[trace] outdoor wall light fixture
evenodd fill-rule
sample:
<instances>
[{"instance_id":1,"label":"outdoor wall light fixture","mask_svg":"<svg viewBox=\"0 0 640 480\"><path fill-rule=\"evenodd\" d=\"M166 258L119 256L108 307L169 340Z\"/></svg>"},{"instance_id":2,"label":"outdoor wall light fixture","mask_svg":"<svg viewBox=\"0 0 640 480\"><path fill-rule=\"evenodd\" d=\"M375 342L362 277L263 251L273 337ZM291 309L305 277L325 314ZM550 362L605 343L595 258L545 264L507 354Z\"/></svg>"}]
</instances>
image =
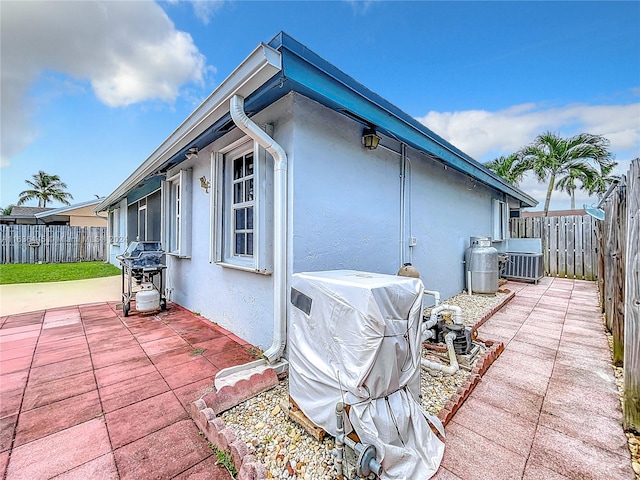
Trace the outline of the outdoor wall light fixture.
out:
<instances>
[{"instance_id":1,"label":"outdoor wall light fixture","mask_svg":"<svg viewBox=\"0 0 640 480\"><path fill-rule=\"evenodd\" d=\"M372 150L377 148L381 139L377 134L376 129L369 127L364 129L362 138L362 142L365 147Z\"/></svg>"},{"instance_id":2,"label":"outdoor wall light fixture","mask_svg":"<svg viewBox=\"0 0 640 480\"><path fill-rule=\"evenodd\" d=\"M200 185L205 191L208 194L211 186L210 181L207 180L205 176L201 176L199 180L200 180Z\"/></svg>"},{"instance_id":3,"label":"outdoor wall light fixture","mask_svg":"<svg viewBox=\"0 0 640 480\"><path fill-rule=\"evenodd\" d=\"M196 147L192 147L188 149L188 150L185 154L186 159L189 160L193 159L198 157L198 148Z\"/></svg>"}]
</instances>

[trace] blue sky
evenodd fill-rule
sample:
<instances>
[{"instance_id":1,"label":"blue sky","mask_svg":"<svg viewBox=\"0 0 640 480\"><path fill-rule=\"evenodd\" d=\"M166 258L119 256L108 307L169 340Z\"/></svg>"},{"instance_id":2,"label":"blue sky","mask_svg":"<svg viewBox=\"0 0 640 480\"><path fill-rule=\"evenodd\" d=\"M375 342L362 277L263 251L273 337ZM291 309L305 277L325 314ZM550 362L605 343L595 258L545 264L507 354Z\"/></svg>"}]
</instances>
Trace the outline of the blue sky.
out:
<instances>
[{"instance_id":1,"label":"blue sky","mask_svg":"<svg viewBox=\"0 0 640 480\"><path fill-rule=\"evenodd\" d=\"M60 175L77 203L106 195L116 188L260 42L266 42L283 30L477 159L485 162L531 142L536 135L548 129L568 136L582 131L606 135L619 163L618 173L626 172L630 160L640 156L640 2L385 2L381 1L273 2L226 1L110 2L0 2L2 63L0 205L15 203L26 179L39 170ZM527 178L520 187L543 203L545 187ZM568 195L554 191L551 209L568 208ZM577 194L577 205L595 201Z\"/></svg>"}]
</instances>

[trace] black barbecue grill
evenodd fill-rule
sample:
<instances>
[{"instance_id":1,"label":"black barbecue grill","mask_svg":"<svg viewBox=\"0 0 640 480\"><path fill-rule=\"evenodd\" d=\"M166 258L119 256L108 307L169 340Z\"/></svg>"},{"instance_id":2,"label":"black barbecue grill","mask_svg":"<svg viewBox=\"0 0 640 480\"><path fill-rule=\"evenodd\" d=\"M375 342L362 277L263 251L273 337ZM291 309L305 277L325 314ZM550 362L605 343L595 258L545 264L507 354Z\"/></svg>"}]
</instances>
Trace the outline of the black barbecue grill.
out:
<instances>
[{"instance_id":1,"label":"black barbecue grill","mask_svg":"<svg viewBox=\"0 0 640 480\"><path fill-rule=\"evenodd\" d=\"M166 266L164 262L165 255L160 242L150 241L143 241L139 242L131 242L123 254L116 257L120 262L122 269L122 296L124 317L128 316L131 309L131 301L143 285L156 290L159 294L159 306L162 310L166 310L165 281L165 274Z\"/></svg>"}]
</instances>

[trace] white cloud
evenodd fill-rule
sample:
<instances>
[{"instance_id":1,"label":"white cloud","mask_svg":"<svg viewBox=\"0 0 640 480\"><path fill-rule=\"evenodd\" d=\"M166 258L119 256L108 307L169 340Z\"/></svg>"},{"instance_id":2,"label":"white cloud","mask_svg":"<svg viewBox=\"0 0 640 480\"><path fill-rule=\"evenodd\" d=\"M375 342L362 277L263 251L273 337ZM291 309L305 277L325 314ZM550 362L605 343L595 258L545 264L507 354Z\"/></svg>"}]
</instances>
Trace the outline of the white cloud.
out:
<instances>
[{"instance_id":1,"label":"white cloud","mask_svg":"<svg viewBox=\"0 0 640 480\"><path fill-rule=\"evenodd\" d=\"M176 98L182 85L191 82L202 83L206 67L206 59L198 50L189 34L178 30L159 5L150 1L122 2L115 1L97 2L3 1L1 25L2 59L2 166L7 165L11 156L27 146L37 134L30 121L28 89L44 70L59 73L90 83L97 98L108 106L117 107L154 99L171 102Z\"/></svg>"},{"instance_id":2,"label":"white cloud","mask_svg":"<svg viewBox=\"0 0 640 480\"><path fill-rule=\"evenodd\" d=\"M430 112L418 120L454 145L478 160L484 162L501 155L512 153L521 147L532 142L537 135L547 130L566 135L571 135L583 132L603 135L611 141L610 148L619 164L614 173L623 174L628 170L630 160L640 156L640 103L624 105L597 105L573 104L560 107L551 107L531 103L527 103L496 111L474 110L451 112ZM518 187L540 201L538 209L543 207L547 186L540 184L529 174ZM565 193L553 190L551 204L551 209L562 209L569 208L569 196ZM584 202L589 204L598 200L589 197L580 191L576 191L576 207L580 208Z\"/></svg>"},{"instance_id":3,"label":"white cloud","mask_svg":"<svg viewBox=\"0 0 640 480\"><path fill-rule=\"evenodd\" d=\"M532 103L528 103L493 112L484 110L474 110L451 112L430 112L418 120L439 135L443 137L462 150L477 159L489 160L493 157L483 158L488 155L494 156L511 153L528 144L539 134L548 130L568 135L584 132L604 135L610 140L612 151L629 152L635 151L637 156L640 151L640 103L625 105L592 105L578 104L549 108Z\"/></svg>"},{"instance_id":4,"label":"white cloud","mask_svg":"<svg viewBox=\"0 0 640 480\"><path fill-rule=\"evenodd\" d=\"M205 25L209 24L211 17L213 17L217 11L219 11L223 4L223 0L193 0L192 4L196 17L202 21Z\"/></svg>"},{"instance_id":5,"label":"white cloud","mask_svg":"<svg viewBox=\"0 0 640 480\"><path fill-rule=\"evenodd\" d=\"M191 4L194 14L204 25L208 25L212 17L221 9L224 4L225 0L167 0L170 5L177 5L186 1L187 3Z\"/></svg>"},{"instance_id":6,"label":"white cloud","mask_svg":"<svg viewBox=\"0 0 640 480\"><path fill-rule=\"evenodd\" d=\"M369 10L372 4L376 0L346 0L350 5L355 15L365 15Z\"/></svg>"}]
</instances>

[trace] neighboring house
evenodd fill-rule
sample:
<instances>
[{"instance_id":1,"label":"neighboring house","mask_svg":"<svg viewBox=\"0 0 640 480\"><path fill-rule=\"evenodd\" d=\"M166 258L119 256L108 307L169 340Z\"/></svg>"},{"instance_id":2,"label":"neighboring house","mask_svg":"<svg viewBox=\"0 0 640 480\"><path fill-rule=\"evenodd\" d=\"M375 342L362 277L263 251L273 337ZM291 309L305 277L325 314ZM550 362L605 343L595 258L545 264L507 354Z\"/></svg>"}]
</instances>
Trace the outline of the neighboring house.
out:
<instances>
[{"instance_id":1,"label":"neighboring house","mask_svg":"<svg viewBox=\"0 0 640 480\"><path fill-rule=\"evenodd\" d=\"M534 206L538 203L418 122L282 32L267 44L260 44L177 129L122 184L96 207L96 211L109 211L112 263L132 240L161 240L167 253L167 291L169 299L224 326L255 345L265 348L276 336L271 325L286 320L291 275L296 272L347 269L394 274L403 263L412 262L419 270L427 288L440 291L445 298L464 289L463 256L471 235L491 235L498 243L507 239L509 211ZM362 142L378 140L378 148L366 148Z\"/></svg>"},{"instance_id":2,"label":"neighboring house","mask_svg":"<svg viewBox=\"0 0 640 480\"><path fill-rule=\"evenodd\" d=\"M107 227L107 217L106 213L101 213L97 215L94 211L95 206L99 204L103 199L102 198L57 208L50 208L19 206L13 207L10 215L0 215L0 224L35 225L59 225L80 226L103 227Z\"/></svg>"},{"instance_id":3,"label":"neighboring house","mask_svg":"<svg viewBox=\"0 0 640 480\"><path fill-rule=\"evenodd\" d=\"M35 216L36 214L45 213L54 209L52 208L34 207L14 206L9 215L0 215L0 224L10 225L14 224L19 225L31 225L42 224L45 222L39 222ZM56 225L64 225L67 220L66 218L56 219L50 218L51 224Z\"/></svg>"}]
</instances>

